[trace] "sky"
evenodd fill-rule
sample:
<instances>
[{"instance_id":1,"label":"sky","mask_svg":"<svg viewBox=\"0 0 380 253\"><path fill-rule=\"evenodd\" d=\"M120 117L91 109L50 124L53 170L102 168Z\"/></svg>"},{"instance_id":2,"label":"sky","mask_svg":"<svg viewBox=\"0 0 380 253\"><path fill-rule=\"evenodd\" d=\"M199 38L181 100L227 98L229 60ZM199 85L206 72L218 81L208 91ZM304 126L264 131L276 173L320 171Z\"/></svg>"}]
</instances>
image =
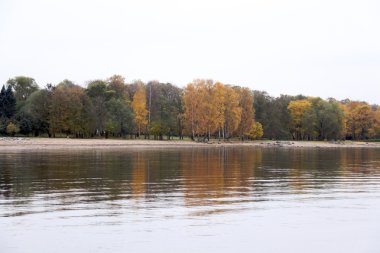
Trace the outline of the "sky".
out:
<instances>
[{"instance_id":1,"label":"sky","mask_svg":"<svg viewBox=\"0 0 380 253\"><path fill-rule=\"evenodd\" d=\"M172 83L181 87L197 78L213 79L228 84L244 86L256 90L264 90L275 97L281 94L319 96L323 98L334 97L338 99L350 98L380 104L380 1L374 0L229 0L72 0L0 0L0 84L4 84L10 78L20 75L33 77L41 87L49 83L55 84L65 79L69 79L83 86L90 80L107 78L115 74L123 75L128 82L139 79L145 82L152 80Z\"/></svg>"}]
</instances>

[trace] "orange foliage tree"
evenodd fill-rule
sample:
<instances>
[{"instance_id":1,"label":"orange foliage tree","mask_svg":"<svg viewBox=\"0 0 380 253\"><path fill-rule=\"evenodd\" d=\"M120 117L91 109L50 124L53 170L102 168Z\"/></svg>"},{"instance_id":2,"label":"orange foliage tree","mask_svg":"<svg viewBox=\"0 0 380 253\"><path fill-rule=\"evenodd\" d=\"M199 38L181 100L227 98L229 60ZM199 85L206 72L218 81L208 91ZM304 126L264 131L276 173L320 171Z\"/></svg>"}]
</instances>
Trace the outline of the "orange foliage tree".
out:
<instances>
[{"instance_id":1,"label":"orange foliage tree","mask_svg":"<svg viewBox=\"0 0 380 253\"><path fill-rule=\"evenodd\" d=\"M138 132L138 136L140 136L141 132L141 130L146 128L148 122L147 118L148 112L146 105L146 96L145 89L142 85L138 85L135 94L134 93L132 104L131 102L132 109L134 113L134 118L137 128Z\"/></svg>"},{"instance_id":2,"label":"orange foliage tree","mask_svg":"<svg viewBox=\"0 0 380 253\"><path fill-rule=\"evenodd\" d=\"M351 101L345 105L346 109L345 119L346 125L346 138L356 140L362 139L366 139L375 136L376 121L375 116L376 113L372 110L371 106L364 102L357 102L355 101L351 102Z\"/></svg>"},{"instance_id":3,"label":"orange foliage tree","mask_svg":"<svg viewBox=\"0 0 380 253\"><path fill-rule=\"evenodd\" d=\"M230 138L234 133L237 129L241 120L242 110L242 109L239 104L239 94L232 87L228 86L226 86L226 92L227 96L225 98L225 114L224 112L225 117L225 121L224 134L225 138Z\"/></svg>"},{"instance_id":4,"label":"orange foliage tree","mask_svg":"<svg viewBox=\"0 0 380 253\"><path fill-rule=\"evenodd\" d=\"M241 108L241 118L238 130L239 133L241 138L244 139L245 133L250 131L254 122L254 111L253 104L254 96L252 91L251 91L247 88L236 87L235 90L237 90L239 94L239 104ZM262 134L261 133L261 136L257 136L262 138Z\"/></svg>"}]
</instances>

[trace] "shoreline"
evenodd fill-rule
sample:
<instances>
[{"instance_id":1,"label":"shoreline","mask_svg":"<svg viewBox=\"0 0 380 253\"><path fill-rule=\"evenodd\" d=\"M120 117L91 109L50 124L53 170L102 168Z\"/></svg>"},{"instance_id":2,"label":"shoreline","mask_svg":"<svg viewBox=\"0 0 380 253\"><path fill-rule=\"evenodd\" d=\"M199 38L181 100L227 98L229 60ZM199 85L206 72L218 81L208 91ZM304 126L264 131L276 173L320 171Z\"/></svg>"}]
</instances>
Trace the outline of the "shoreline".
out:
<instances>
[{"instance_id":1,"label":"shoreline","mask_svg":"<svg viewBox=\"0 0 380 253\"><path fill-rule=\"evenodd\" d=\"M77 150L116 149L147 148L171 148L194 147L245 147L280 148L290 149L288 148L380 148L380 143L362 142L354 142L350 141L340 142L310 141L258 141L234 142L219 142L216 140L212 140L208 143L195 142L191 141L174 140L166 141L152 140L108 139L87 139L53 138L33 138L13 137L0 137L0 151L21 150Z\"/></svg>"}]
</instances>

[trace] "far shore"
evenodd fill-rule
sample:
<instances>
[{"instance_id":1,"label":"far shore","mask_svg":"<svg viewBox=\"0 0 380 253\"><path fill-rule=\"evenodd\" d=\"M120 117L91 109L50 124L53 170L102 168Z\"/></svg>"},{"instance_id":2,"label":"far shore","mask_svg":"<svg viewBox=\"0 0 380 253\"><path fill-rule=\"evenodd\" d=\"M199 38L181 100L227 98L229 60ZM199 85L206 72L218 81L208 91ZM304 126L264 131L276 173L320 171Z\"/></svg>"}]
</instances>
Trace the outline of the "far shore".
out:
<instances>
[{"instance_id":1,"label":"far shore","mask_svg":"<svg viewBox=\"0 0 380 253\"><path fill-rule=\"evenodd\" d=\"M144 148L171 148L194 147L240 147L244 146L270 148L380 148L380 143L366 142L340 141L342 142L324 141L260 141L262 140L239 142L240 141L227 142L212 140L207 143L191 141L173 140L167 141L136 139L131 140L127 139L82 139L60 138L34 138L12 137L0 137L0 151L17 150L28 150L32 151L37 150L81 150L86 149L90 150L101 149L121 149Z\"/></svg>"}]
</instances>

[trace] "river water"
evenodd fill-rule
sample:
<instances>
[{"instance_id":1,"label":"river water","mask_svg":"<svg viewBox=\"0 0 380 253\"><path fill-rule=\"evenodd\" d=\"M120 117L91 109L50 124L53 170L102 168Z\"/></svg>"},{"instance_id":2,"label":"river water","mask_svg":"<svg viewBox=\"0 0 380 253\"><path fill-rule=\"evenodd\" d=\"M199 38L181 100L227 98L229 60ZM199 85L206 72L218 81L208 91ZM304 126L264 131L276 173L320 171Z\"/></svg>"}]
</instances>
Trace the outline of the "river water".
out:
<instances>
[{"instance_id":1,"label":"river water","mask_svg":"<svg viewBox=\"0 0 380 253\"><path fill-rule=\"evenodd\" d=\"M40 253L63 252L232 252L315 252L380 253L380 149L293 149L245 147L235 148L210 148L180 148L119 150L27 151L0 151L0 252L36 252Z\"/></svg>"}]
</instances>

